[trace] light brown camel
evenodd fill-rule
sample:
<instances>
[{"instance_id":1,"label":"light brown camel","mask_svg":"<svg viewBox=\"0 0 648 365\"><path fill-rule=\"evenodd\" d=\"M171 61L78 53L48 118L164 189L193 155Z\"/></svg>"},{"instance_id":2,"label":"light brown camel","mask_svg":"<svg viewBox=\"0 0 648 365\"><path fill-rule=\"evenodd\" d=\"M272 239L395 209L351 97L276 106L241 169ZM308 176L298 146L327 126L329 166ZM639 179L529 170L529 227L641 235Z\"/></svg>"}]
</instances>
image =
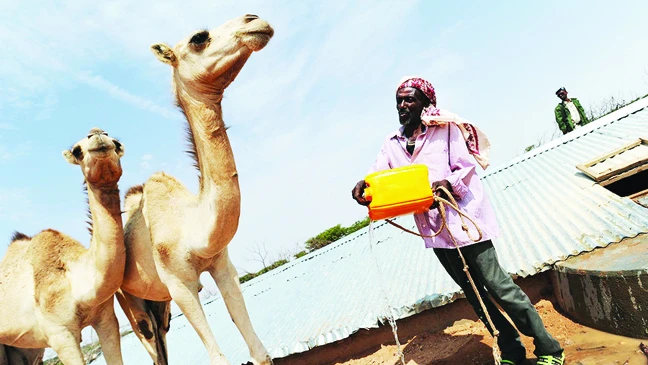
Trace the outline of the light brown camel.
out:
<instances>
[{"instance_id":1,"label":"light brown camel","mask_svg":"<svg viewBox=\"0 0 648 365\"><path fill-rule=\"evenodd\" d=\"M237 230L240 210L240 193L237 172L233 154L222 117L221 103L225 89L236 77L252 53L265 47L274 32L267 22L254 15L247 15L230 20L216 29L196 32L172 48L163 44L152 45L151 49L159 60L173 67L173 87L177 101L188 121L189 138L200 177L198 196L188 191L177 179L163 173L156 173L141 187L132 188L127 195L125 203L128 216L125 227L125 239L127 250L127 265L121 292L117 296L136 333L157 364L167 364L165 335L169 327L169 306L171 298L175 301L195 330L206 347L212 365L229 364L219 349L198 297L200 286L199 277L202 272L209 272L218 286L231 317L249 348L252 365L268 365L272 363L267 351L252 327L240 288L237 271L229 259L227 246Z\"/></svg>"},{"instance_id":2,"label":"light brown camel","mask_svg":"<svg viewBox=\"0 0 648 365\"><path fill-rule=\"evenodd\" d=\"M124 275L125 254L119 192L117 185L122 173L120 159L124 152L123 145L99 129L93 128L88 135L63 154L67 161L80 166L86 182L90 212L93 224L89 250L70 237L51 229L45 230L32 237L16 232L0 265L0 343L9 346L24 348L40 348L51 347L65 365L81 365L85 364L80 346L81 330L90 324L97 333L108 364L122 365L119 329L113 306L113 296L120 286Z\"/></svg>"}]
</instances>

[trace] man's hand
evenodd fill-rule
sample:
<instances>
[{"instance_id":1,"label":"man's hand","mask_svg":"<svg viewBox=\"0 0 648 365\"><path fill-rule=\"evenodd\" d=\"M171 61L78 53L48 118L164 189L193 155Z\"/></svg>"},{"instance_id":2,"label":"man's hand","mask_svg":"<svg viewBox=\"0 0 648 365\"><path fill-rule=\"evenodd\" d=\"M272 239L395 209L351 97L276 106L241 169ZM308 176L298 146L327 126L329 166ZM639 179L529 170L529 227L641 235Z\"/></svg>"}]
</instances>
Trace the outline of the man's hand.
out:
<instances>
[{"instance_id":1,"label":"man's hand","mask_svg":"<svg viewBox=\"0 0 648 365\"><path fill-rule=\"evenodd\" d=\"M432 183L432 190L435 196L435 197L439 197L445 199L445 200L449 200L449 196L442 190L437 188L442 187L443 187L449 191L450 193L454 192L451 185L446 179L438 181ZM437 199L435 199L435 200L431 206L430 209L436 209L439 205L439 203Z\"/></svg>"},{"instance_id":2,"label":"man's hand","mask_svg":"<svg viewBox=\"0 0 648 365\"><path fill-rule=\"evenodd\" d=\"M352 196L355 201L359 204L364 206L368 206L370 203L370 201L366 200L363 195L364 195L364 190L367 186L366 182L364 180L360 180L355 186L352 191Z\"/></svg>"}]
</instances>

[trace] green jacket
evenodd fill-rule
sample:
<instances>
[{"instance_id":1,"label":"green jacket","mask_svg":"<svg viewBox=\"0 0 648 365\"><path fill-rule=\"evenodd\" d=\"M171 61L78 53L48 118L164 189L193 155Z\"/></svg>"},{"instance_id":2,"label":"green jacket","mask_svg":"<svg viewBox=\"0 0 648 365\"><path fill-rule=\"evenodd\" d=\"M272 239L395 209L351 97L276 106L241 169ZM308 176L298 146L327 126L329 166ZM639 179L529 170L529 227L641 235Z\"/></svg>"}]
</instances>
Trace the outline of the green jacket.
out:
<instances>
[{"instance_id":1,"label":"green jacket","mask_svg":"<svg viewBox=\"0 0 648 365\"><path fill-rule=\"evenodd\" d=\"M564 102L560 102L556 107L554 111L556 121L561 131L565 134L574 130L575 126L569 111ZM577 98L570 98L573 103L576 107L579 113L580 117L580 125L585 125L591 122L586 116L584 110Z\"/></svg>"}]
</instances>

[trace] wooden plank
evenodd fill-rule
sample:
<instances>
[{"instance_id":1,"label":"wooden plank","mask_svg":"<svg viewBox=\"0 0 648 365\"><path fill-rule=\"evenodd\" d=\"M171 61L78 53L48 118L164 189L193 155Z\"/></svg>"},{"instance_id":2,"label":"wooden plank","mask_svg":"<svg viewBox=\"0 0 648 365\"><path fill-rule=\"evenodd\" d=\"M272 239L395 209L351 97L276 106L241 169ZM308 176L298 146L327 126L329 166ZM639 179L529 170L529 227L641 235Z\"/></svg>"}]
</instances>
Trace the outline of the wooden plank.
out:
<instances>
[{"instance_id":1,"label":"wooden plank","mask_svg":"<svg viewBox=\"0 0 648 365\"><path fill-rule=\"evenodd\" d=\"M606 180L599 182L599 185L603 186L607 186L608 185L635 174L643 171L648 170L648 164L643 164L631 170L627 171L626 171Z\"/></svg>"},{"instance_id":2,"label":"wooden plank","mask_svg":"<svg viewBox=\"0 0 648 365\"><path fill-rule=\"evenodd\" d=\"M601 182L609 178L634 168L640 165L648 163L648 157L641 159L630 164L616 169L612 169L606 172L597 172L591 167L604 162L608 159L627 151L642 145L646 145L648 148L648 139L638 138L637 140L614 150L604 155L598 157L585 163L576 165L577 169L578 169L596 181Z\"/></svg>"},{"instance_id":3,"label":"wooden plank","mask_svg":"<svg viewBox=\"0 0 648 365\"><path fill-rule=\"evenodd\" d=\"M648 189L645 189L645 190L635 193L627 197L634 200L635 199L640 197L644 195L648 195Z\"/></svg>"}]
</instances>

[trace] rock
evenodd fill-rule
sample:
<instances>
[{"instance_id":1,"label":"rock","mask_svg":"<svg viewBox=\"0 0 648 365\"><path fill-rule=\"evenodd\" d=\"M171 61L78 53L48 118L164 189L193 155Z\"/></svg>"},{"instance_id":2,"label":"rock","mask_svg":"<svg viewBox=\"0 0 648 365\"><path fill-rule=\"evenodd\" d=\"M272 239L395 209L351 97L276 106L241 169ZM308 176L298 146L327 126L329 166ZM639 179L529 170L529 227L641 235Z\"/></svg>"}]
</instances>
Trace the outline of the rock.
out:
<instances>
[{"instance_id":1,"label":"rock","mask_svg":"<svg viewBox=\"0 0 648 365\"><path fill-rule=\"evenodd\" d=\"M575 342L572 340L568 338L568 339L565 340L564 343L565 346L570 346L574 344Z\"/></svg>"}]
</instances>

